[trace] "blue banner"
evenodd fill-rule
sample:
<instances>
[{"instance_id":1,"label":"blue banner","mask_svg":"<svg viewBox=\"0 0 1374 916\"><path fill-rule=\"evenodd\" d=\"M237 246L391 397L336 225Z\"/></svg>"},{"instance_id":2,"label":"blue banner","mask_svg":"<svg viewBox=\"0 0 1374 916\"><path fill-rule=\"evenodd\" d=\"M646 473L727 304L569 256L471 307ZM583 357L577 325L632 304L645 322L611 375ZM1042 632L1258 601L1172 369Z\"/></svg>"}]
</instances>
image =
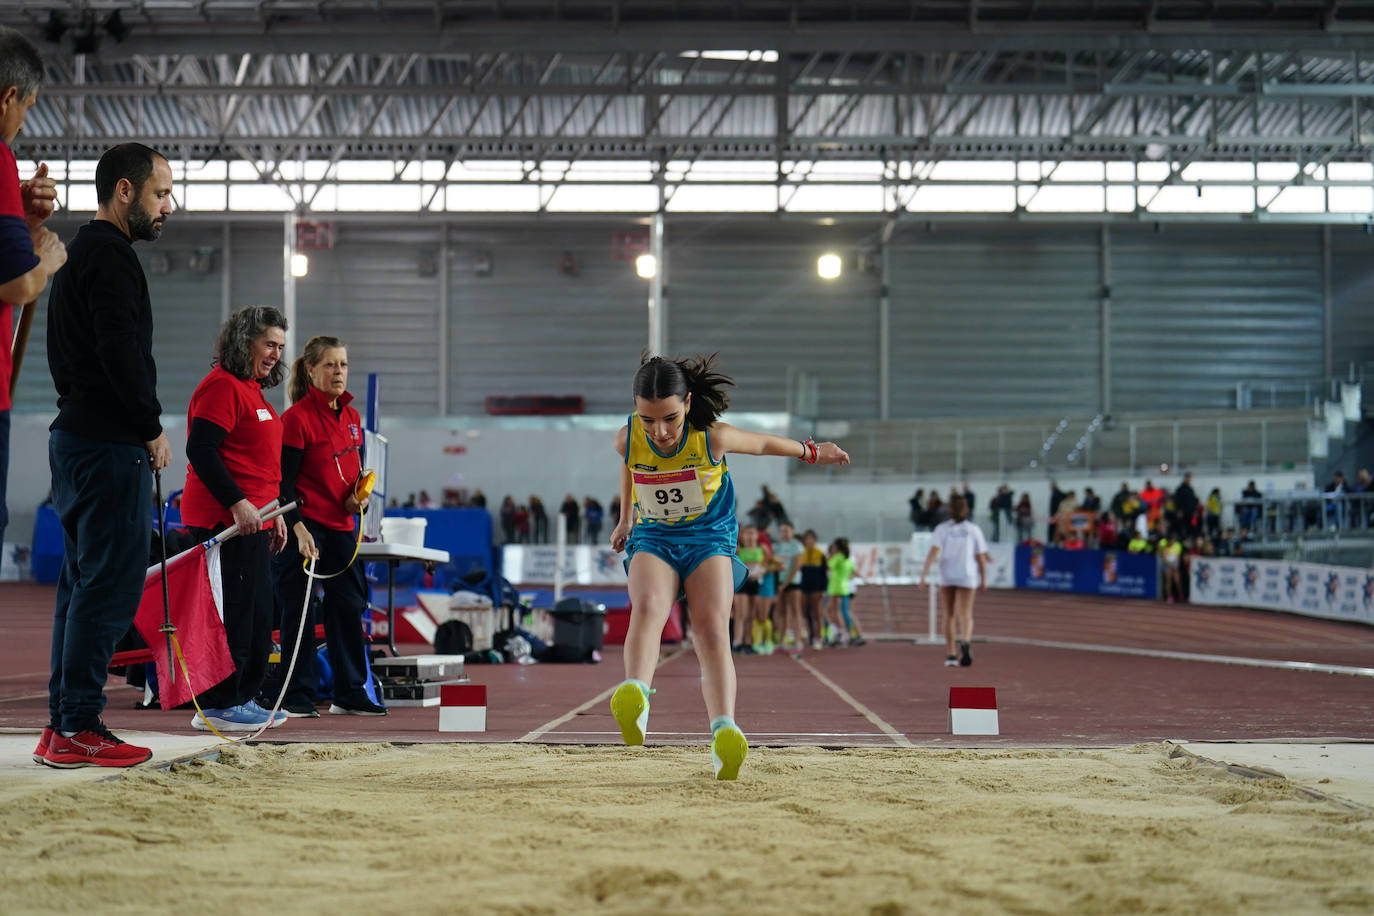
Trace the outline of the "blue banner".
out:
<instances>
[{"instance_id":1,"label":"blue banner","mask_svg":"<svg viewBox=\"0 0 1374 916\"><path fill-rule=\"evenodd\" d=\"M1111 596L1155 599L1158 595L1157 559L1152 555L1133 554L1123 551L1079 550L1018 546L1015 555L1015 587L1025 589Z\"/></svg>"}]
</instances>

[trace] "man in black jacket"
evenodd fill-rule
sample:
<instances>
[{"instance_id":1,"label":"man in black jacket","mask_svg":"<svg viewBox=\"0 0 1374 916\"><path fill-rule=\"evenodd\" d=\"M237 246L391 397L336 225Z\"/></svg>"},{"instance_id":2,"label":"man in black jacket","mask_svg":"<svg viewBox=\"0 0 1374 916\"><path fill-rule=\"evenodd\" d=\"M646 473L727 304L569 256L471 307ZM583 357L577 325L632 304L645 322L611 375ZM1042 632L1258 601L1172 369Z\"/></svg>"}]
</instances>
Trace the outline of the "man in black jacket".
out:
<instances>
[{"instance_id":1,"label":"man in black jacket","mask_svg":"<svg viewBox=\"0 0 1374 916\"><path fill-rule=\"evenodd\" d=\"M81 228L68 246L68 262L55 276L48 306L47 355L58 398L59 415L50 427L49 452L54 504L64 530L65 554L57 589L49 688L50 722L33 757L53 767L132 766L151 757L149 750L124 743L109 732L100 718L105 702L103 690L114 646L133 621L142 595L151 528L152 472L167 467L172 451L161 425L152 347L152 311L147 282L131 243L156 240L171 209L172 175L167 160L149 147L129 142L106 151L96 167L97 217Z\"/></svg>"}]
</instances>

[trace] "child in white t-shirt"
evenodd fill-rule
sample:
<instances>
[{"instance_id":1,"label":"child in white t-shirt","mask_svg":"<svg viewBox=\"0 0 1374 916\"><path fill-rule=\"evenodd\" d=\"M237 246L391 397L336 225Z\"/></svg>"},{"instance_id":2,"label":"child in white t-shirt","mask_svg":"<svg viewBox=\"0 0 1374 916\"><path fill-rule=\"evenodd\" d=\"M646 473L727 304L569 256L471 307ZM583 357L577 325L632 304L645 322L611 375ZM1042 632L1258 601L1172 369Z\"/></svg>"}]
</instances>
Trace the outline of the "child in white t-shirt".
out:
<instances>
[{"instance_id":1,"label":"child in white t-shirt","mask_svg":"<svg viewBox=\"0 0 1374 916\"><path fill-rule=\"evenodd\" d=\"M947 650L946 666L968 666L972 663L970 649L973 621L974 590L980 586L986 591L986 568L991 559L986 541L980 529L968 519L969 511L966 499L961 495L955 495L950 502L951 518L937 526L932 537L932 544L922 569L920 585L924 588L932 565L939 558L940 590ZM959 652L956 656L956 629Z\"/></svg>"}]
</instances>

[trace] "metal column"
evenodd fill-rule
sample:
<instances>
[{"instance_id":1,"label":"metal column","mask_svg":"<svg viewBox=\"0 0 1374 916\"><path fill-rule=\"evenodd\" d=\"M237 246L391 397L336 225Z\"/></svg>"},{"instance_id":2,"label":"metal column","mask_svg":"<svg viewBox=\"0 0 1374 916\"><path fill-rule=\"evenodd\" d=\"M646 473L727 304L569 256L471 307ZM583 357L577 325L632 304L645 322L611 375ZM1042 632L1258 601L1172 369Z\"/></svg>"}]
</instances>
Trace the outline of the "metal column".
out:
<instances>
[{"instance_id":1,"label":"metal column","mask_svg":"<svg viewBox=\"0 0 1374 916\"><path fill-rule=\"evenodd\" d=\"M648 315L649 335L648 344L650 355L664 355L666 346L666 304L664 298L664 278L666 271L663 254L664 217L661 211L653 216L650 225L650 253L654 258L656 267L654 275L650 282L650 289L648 301Z\"/></svg>"},{"instance_id":2,"label":"metal column","mask_svg":"<svg viewBox=\"0 0 1374 916\"><path fill-rule=\"evenodd\" d=\"M1111 291L1112 281L1110 247L1110 228L1106 225L1102 225L1099 232L1099 263L1100 279L1099 302L1100 326L1100 395L1099 402L1102 416L1110 416L1112 411L1111 394L1111 347L1110 343L1111 323Z\"/></svg>"},{"instance_id":3,"label":"metal column","mask_svg":"<svg viewBox=\"0 0 1374 916\"><path fill-rule=\"evenodd\" d=\"M295 355L296 301L296 279L292 272L292 259L296 251L296 213L288 212L283 217L283 255L282 264L283 286L283 310L288 326L285 336L285 353L288 365ZM285 408L290 406L289 393L290 385L281 385L282 402Z\"/></svg>"},{"instance_id":4,"label":"metal column","mask_svg":"<svg viewBox=\"0 0 1374 916\"><path fill-rule=\"evenodd\" d=\"M440 229L439 262L439 299L438 330L439 348L437 365L438 387L438 412L440 416L447 416L449 394L447 384L449 353L451 344L449 332L450 288L450 259L448 227L446 223Z\"/></svg>"}]
</instances>

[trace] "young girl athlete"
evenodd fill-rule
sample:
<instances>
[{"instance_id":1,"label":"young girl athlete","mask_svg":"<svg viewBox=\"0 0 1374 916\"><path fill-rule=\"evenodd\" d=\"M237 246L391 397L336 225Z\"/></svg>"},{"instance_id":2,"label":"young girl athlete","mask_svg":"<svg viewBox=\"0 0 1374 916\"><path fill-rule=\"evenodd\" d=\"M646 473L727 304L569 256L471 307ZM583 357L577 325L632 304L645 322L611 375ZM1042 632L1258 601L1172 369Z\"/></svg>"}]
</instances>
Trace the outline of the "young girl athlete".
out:
<instances>
[{"instance_id":1,"label":"young girl athlete","mask_svg":"<svg viewBox=\"0 0 1374 916\"><path fill-rule=\"evenodd\" d=\"M737 531L735 494L724 456L729 453L791 457L810 463L844 464L850 457L834 443L816 443L738 429L717 421L729 401L725 390L734 381L714 371L714 356L685 361L654 357L643 361L632 382L635 411L617 435L616 450L624 459L621 474L621 515L611 537L612 549L625 550L632 612L624 649L626 678L611 697L611 710L627 745L643 745L647 728L650 686L658 659L661 634L675 598L684 593L693 616L693 642L702 672L702 690L712 734L712 757L717 780L735 780L749 745L734 719L736 685L729 630L732 595L743 581L745 569L735 556Z\"/></svg>"}]
</instances>

